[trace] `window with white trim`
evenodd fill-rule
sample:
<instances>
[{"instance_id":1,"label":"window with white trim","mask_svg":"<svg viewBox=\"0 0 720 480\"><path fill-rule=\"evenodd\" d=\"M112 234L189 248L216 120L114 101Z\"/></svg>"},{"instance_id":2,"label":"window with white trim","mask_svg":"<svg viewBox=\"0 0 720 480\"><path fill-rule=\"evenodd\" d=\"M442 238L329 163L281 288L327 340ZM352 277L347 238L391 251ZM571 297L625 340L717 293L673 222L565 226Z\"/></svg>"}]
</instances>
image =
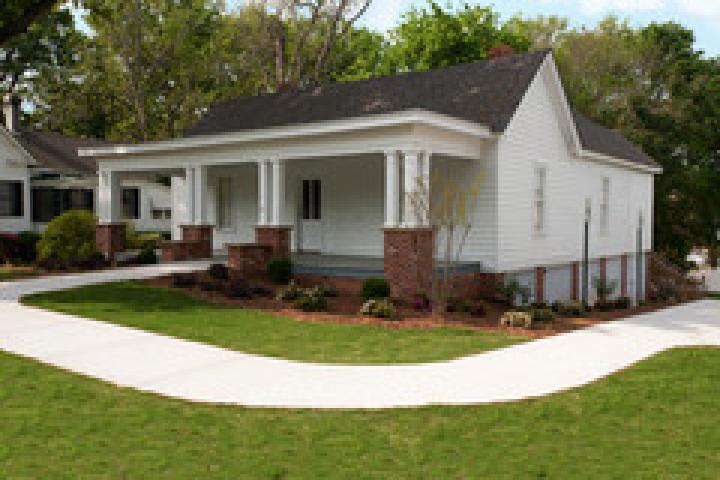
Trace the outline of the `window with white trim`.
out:
<instances>
[{"instance_id":1,"label":"window with white trim","mask_svg":"<svg viewBox=\"0 0 720 480\"><path fill-rule=\"evenodd\" d=\"M603 177L602 190L601 217L601 228L603 232L607 232L609 227L610 205L610 181L609 177Z\"/></svg>"},{"instance_id":2,"label":"window with white trim","mask_svg":"<svg viewBox=\"0 0 720 480\"><path fill-rule=\"evenodd\" d=\"M218 179L217 200L217 204L218 208L217 213L217 225L219 229L228 229L232 227L231 183L231 178L227 177L222 177Z\"/></svg>"},{"instance_id":3,"label":"window with white trim","mask_svg":"<svg viewBox=\"0 0 720 480\"><path fill-rule=\"evenodd\" d=\"M24 215L23 192L24 186L22 181L0 181L0 217L21 217Z\"/></svg>"},{"instance_id":4,"label":"window with white trim","mask_svg":"<svg viewBox=\"0 0 720 480\"><path fill-rule=\"evenodd\" d=\"M536 233L540 233L544 232L545 226L546 204L546 193L547 171L546 167L535 167L534 205L534 230Z\"/></svg>"}]
</instances>

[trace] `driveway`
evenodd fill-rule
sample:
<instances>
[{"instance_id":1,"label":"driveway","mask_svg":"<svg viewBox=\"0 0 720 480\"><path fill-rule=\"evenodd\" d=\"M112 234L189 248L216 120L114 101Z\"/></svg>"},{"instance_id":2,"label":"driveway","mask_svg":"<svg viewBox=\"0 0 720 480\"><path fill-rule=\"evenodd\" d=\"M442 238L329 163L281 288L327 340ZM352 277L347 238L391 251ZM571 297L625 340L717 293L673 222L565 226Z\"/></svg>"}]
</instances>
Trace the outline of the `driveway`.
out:
<instances>
[{"instance_id":1,"label":"driveway","mask_svg":"<svg viewBox=\"0 0 720 480\"><path fill-rule=\"evenodd\" d=\"M102 274L83 274L62 279L50 278L0 284L1 295L9 300L0 303L0 349L118 385L189 401L261 407L337 409L413 407L435 404L475 404L511 401L543 396L587 384L667 349L682 346L720 346L720 301L705 300L499 350L450 361L418 365L372 366L323 365L256 356L105 323L22 306L16 302L19 294L107 281L156 276L175 270L202 268L197 265L187 264L120 270Z\"/></svg>"}]
</instances>

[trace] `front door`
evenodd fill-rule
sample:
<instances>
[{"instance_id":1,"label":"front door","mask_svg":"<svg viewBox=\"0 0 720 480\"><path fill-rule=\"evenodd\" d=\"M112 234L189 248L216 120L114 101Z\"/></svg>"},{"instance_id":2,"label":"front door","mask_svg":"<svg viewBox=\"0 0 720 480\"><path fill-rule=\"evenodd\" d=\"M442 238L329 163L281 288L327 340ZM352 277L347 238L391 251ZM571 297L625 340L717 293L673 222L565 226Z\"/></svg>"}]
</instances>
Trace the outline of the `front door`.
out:
<instances>
[{"instance_id":1,"label":"front door","mask_svg":"<svg viewBox=\"0 0 720 480\"><path fill-rule=\"evenodd\" d=\"M301 181L300 190L300 197L299 240L299 250L305 252L320 252L322 249L323 230L322 225L322 192L321 181L316 179L306 179Z\"/></svg>"}]
</instances>

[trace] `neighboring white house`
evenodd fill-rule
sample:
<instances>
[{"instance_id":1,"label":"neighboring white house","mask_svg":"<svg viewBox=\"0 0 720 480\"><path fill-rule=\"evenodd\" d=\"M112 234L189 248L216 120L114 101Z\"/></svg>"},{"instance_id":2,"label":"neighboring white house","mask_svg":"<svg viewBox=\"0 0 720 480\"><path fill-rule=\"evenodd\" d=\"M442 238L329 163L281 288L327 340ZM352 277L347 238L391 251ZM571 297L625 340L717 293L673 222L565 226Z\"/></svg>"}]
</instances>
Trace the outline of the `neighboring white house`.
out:
<instances>
[{"instance_id":1,"label":"neighboring white house","mask_svg":"<svg viewBox=\"0 0 720 480\"><path fill-rule=\"evenodd\" d=\"M598 125L570 109L551 52L544 51L440 69L345 84L332 84L309 90L244 98L216 104L185 138L134 145L119 145L82 149L80 154L98 159L101 179L100 218L108 224L120 220L120 181L128 176L172 176L174 224L214 225L214 248L223 249L226 244L253 242L256 226L292 227L291 248L300 263L311 257L299 253L314 252L316 265L324 257L330 265L378 265L372 260L385 258L385 274L394 269L388 266L388 232L412 231L428 227L414 215L407 196L417 188L419 178L427 185L433 177L451 176L469 185L480 176L482 184L472 229L460 261L484 271L517 278L531 288L535 297L549 301L577 297L586 284L593 302L591 278L600 277L619 282L617 290L639 299L643 297L644 253L652 250L653 177L662 171L657 164L618 133ZM425 253L408 251L400 261L400 271L412 270ZM587 276L578 277L583 269L586 218L589 222Z\"/></svg>"},{"instance_id":2,"label":"neighboring white house","mask_svg":"<svg viewBox=\"0 0 720 480\"><path fill-rule=\"evenodd\" d=\"M97 165L94 159L78 157L78 148L100 146L105 143L94 139L64 136L53 132L26 130L19 128L19 98L7 95L3 100L4 127L0 124L0 233L15 233L25 231L42 231L50 220L66 210L75 209L96 210L97 200ZM144 177L136 179L129 178L123 182L123 217L133 220L137 229L147 231L171 231L171 200L169 184L164 186L155 179Z\"/></svg>"}]
</instances>

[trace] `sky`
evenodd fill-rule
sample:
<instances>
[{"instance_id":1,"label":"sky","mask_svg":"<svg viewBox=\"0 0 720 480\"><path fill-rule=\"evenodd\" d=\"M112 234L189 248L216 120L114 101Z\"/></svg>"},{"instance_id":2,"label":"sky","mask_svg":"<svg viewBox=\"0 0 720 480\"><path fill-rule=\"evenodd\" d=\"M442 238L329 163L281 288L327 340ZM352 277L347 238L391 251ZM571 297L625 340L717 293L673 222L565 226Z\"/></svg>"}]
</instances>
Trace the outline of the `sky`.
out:
<instances>
[{"instance_id":1,"label":"sky","mask_svg":"<svg viewBox=\"0 0 720 480\"><path fill-rule=\"evenodd\" d=\"M720 35L717 30L720 23L720 0L507 0L479 1L467 0L472 4L492 5L506 19L520 12L523 16L554 15L569 17L573 26L594 25L600 19L609 14L615 14L620 17L628 19L634 26L644 25L654 21L675 21L693 29L696 33L698 48L705 50L708 55L720 55ZM426 0L374 0L362 23L379 30L386 30L396 24L402 13L413 5L424 5ZM445 4L446 0L439 0L439 4Z\"/></svg>"}]
</instances>

